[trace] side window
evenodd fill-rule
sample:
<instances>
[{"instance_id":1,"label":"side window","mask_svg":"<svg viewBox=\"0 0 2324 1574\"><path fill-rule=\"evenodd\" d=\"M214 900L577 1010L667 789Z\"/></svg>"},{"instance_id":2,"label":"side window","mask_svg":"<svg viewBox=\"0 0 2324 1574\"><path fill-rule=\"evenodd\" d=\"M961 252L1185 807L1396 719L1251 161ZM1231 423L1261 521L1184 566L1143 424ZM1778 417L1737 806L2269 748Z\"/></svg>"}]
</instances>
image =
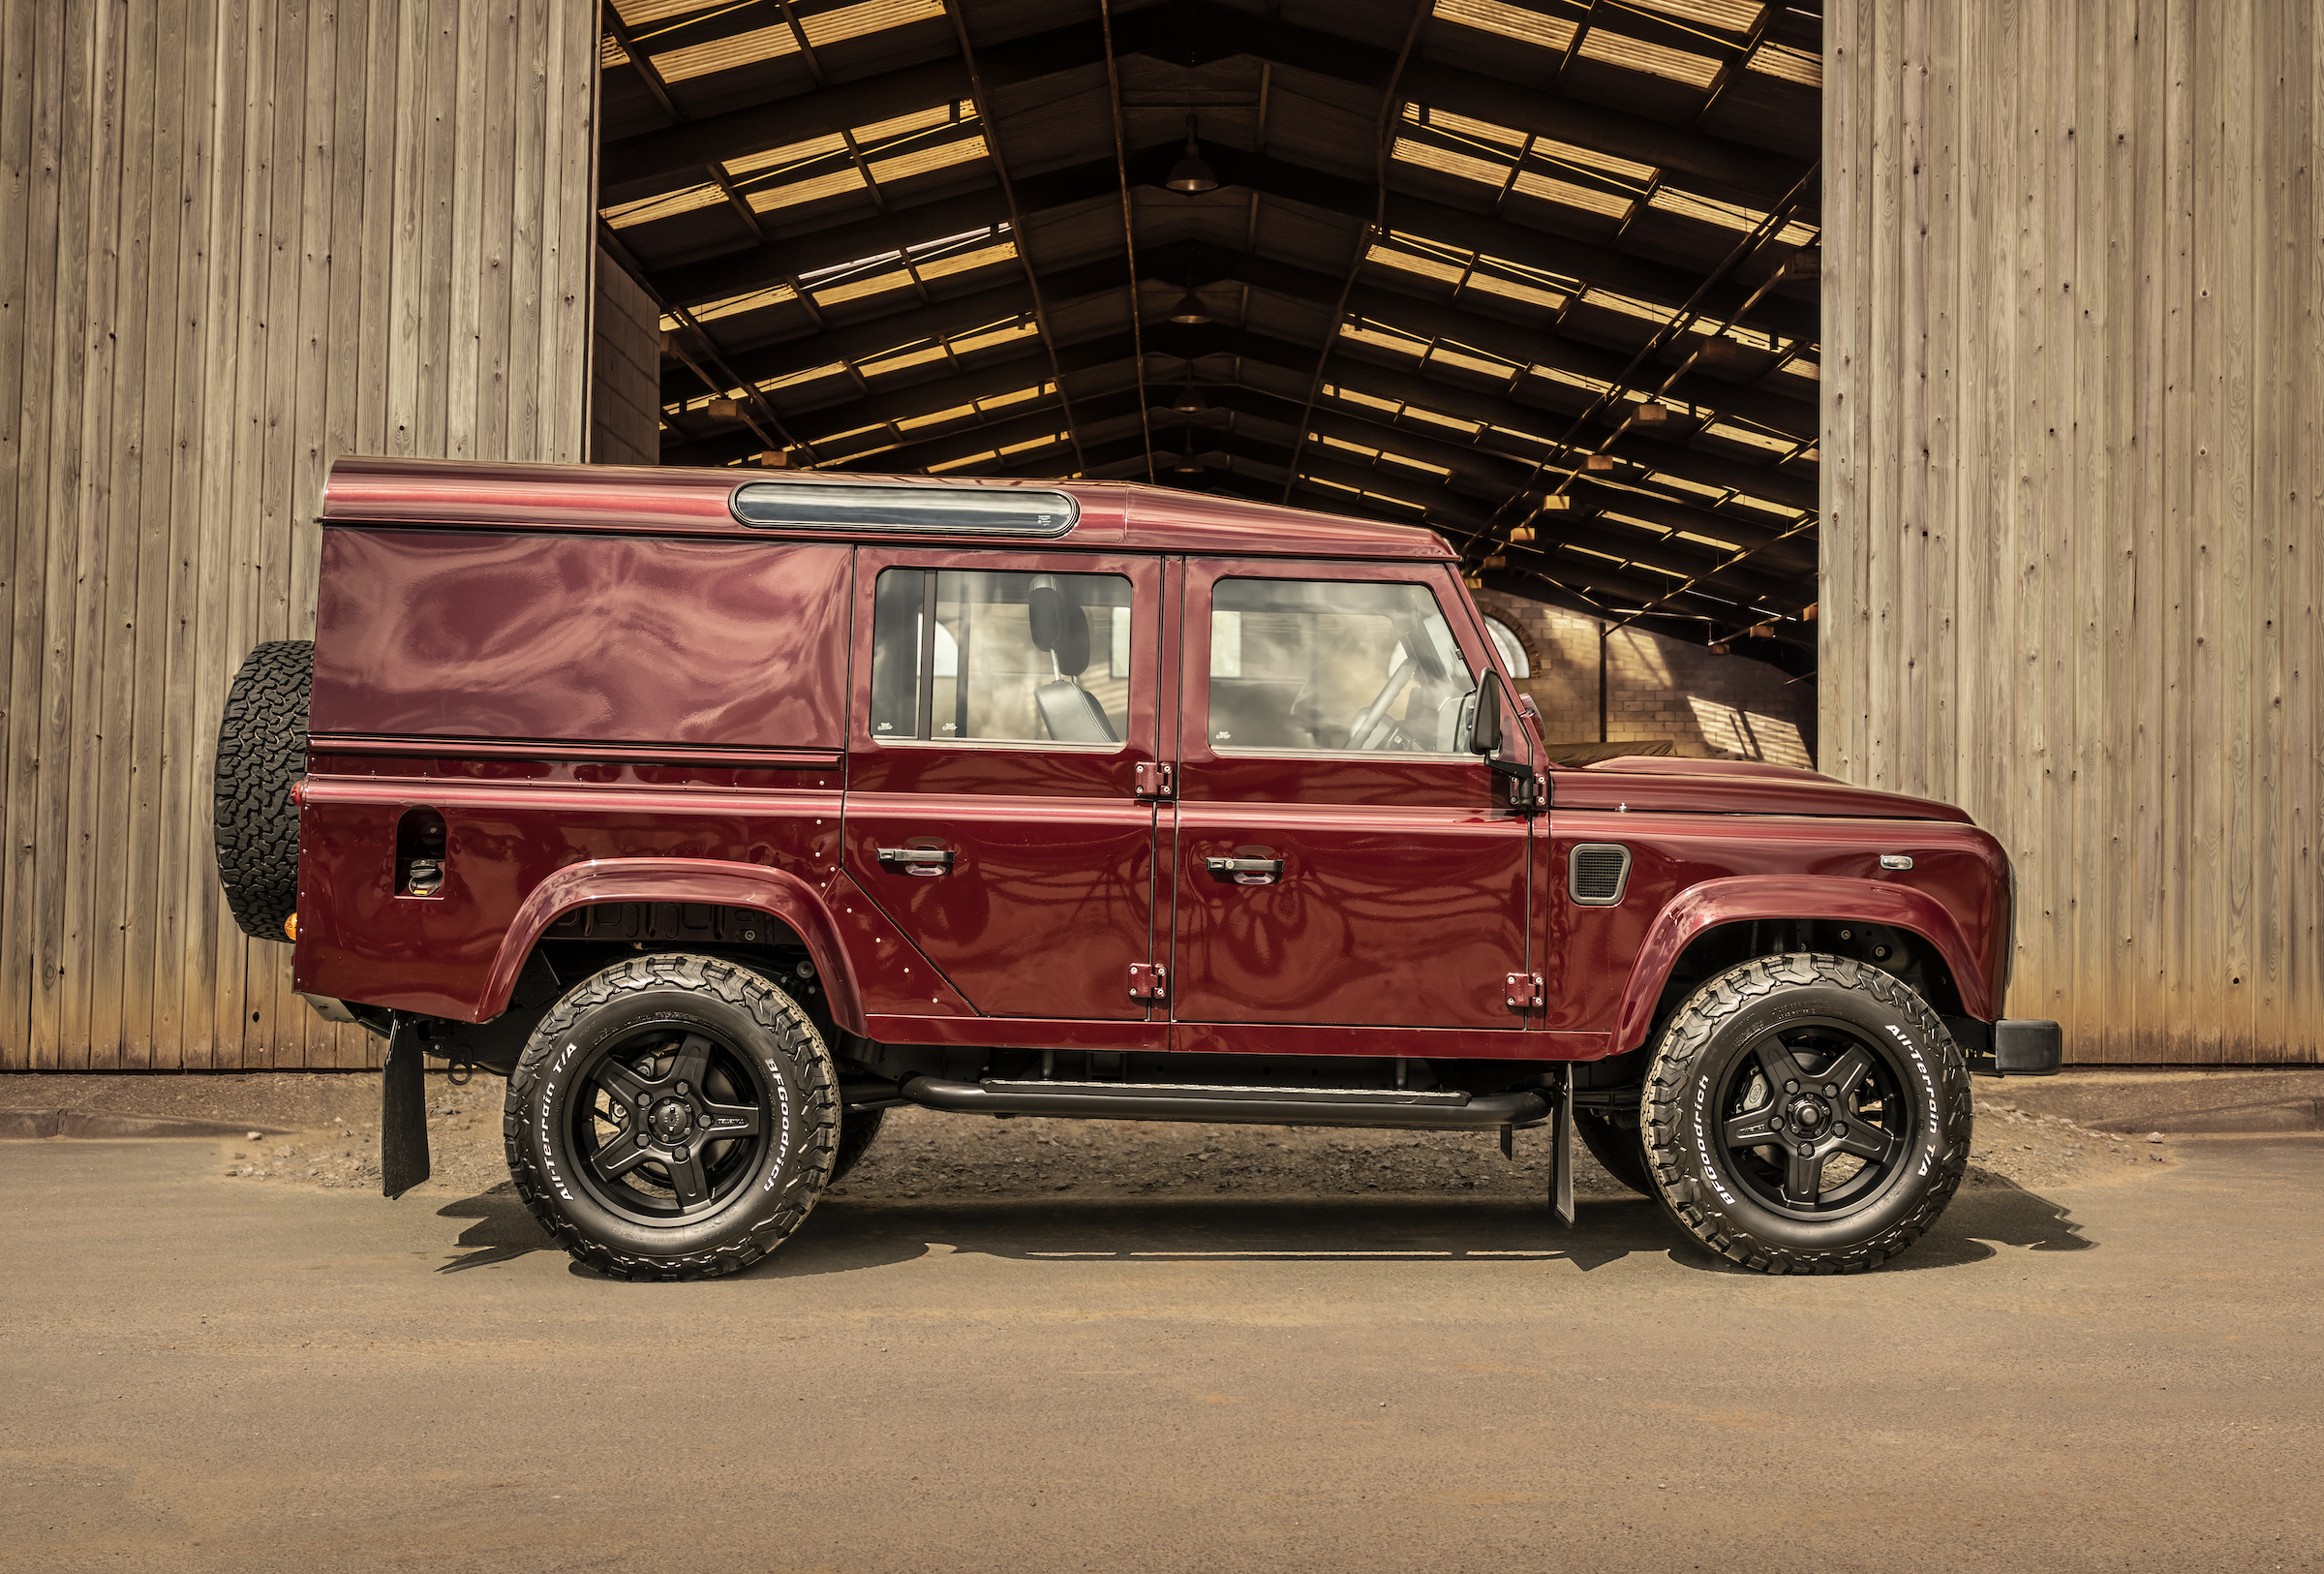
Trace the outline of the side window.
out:
<instances>
[{"instance_id":1,"label":"side window","mask_svg":"<svg viewBox=\"0 0 2324 1574\"><path fill-rule=\"evenodd\" d=\"M1218 580L1213 591L1208 723L1209 742L1218 751L1378 752L1458 755L1475 683L1437 602L1425 587L1415 584L1239 578Z\"/></svg>"},{"instance_id":2,"label":"side window","mask_svg":"<svg viewBox=\"0 0 2324 1574\"><path fill-rule=\"evenodd\" d=\"M1131 650L1131 582L1119 575L940 570L901 568L882 571L875 587L870 724L875 738L943 741L999 741L1117 746L1126 733Z\"/></svg>"}]
</instances>

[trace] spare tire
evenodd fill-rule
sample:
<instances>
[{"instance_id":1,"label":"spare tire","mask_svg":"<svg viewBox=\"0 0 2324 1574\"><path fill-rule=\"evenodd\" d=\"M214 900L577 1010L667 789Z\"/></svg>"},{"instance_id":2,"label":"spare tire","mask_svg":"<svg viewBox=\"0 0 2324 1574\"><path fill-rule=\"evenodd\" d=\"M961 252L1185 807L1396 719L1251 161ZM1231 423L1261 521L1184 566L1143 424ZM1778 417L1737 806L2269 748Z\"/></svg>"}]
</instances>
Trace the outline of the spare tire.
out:
<instances>
[{"instance_id":1,"label":"spare tire","mask_svg":"<svg viewBox=\"0 0 2324 1574\"><path fill-rule=\"evenodd\" d=\"M312 641L283 641L261 644L251 653L232 681L220 728L214 769L214 841L217 866L231 913L240 928L255 939L288 941L285 925L297 904L298 813L291 794L305 769L313 663Z\"/></svg>"}]
</instances>

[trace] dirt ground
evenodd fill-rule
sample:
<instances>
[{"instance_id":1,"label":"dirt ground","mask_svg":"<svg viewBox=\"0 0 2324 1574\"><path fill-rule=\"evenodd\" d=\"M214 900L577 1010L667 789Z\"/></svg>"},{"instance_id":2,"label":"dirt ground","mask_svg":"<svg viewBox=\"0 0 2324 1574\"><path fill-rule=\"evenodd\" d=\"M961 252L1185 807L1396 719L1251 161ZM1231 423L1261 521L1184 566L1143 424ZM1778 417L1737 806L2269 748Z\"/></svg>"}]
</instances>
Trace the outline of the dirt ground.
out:
<instances>
[{"instance_id":1,"label":"dirt ground","mask_svg":"<svg viewBox=\"0 0 2324 1574\"><path fill-rule=\"evenodd\" d=\"M1080 1197L1127 1197L1174 1193L1328 1196L1470 1193L1503 1199L1545 1195L1550 1147L1545 1129L1516 1133L1514 1160L1501 1157L1496 1133L1446 1133L965 1117L916 1109L888 1110L878 1140L833 1195L881 1201L1068 1193ZM379 1077L368 1073L0 1075L0 1109L59 1107L249 1123L250 1136L218 1142L220 1169L234 1180L302 1187L378 1188ZM1969 1188L2000 1185L2038 1190L2168 1169L2178 1162L2174 1142L2089 1129L2063 1116L2023 1110L2005 1096L2008 1084L1980 1082ZM433 1178L413 1195L473 1196L507 1183L502 1130L503 1082L485 1074L461 1087L433 1072L427 1079ZM1631 1194L1583 1153L1576 1166L1576 1194L1604 1199Z\"/></svg>"}]
</instances>

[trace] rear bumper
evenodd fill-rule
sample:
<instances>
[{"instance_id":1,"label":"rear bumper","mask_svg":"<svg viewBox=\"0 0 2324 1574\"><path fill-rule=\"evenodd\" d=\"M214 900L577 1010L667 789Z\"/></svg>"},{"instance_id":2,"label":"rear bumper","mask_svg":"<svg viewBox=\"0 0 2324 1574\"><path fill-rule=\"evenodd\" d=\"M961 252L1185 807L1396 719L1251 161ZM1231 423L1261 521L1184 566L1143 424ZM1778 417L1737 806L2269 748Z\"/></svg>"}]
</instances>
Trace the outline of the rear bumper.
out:
<instances>
[{"instance_id":1,"label":"rear bumper","mask_svg":"<svg viewBox=\"0 0 2324 1574\"><path fill-rule=\"evenodd\" d=\"M1971 1052L1969 1062L1972 1074L1998 1076L2044 1076L2057 1074L2063 1063L2063 1030L2058 1022L2038 1019L2003 1019L1991 1025L1990 1036L1982 1052Z\"/></svg>"}]
</instances>

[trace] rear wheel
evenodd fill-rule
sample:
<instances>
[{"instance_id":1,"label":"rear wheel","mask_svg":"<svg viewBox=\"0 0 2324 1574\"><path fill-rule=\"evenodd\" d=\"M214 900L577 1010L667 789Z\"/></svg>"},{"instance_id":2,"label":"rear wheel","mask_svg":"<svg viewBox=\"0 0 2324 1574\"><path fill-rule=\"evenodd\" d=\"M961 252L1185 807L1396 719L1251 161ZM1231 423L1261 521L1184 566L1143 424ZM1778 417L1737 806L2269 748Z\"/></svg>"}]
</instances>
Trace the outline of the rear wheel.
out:
<instances>
[{"instance_id":1,"label":"rear wheel","mask_svg":"<svg viewBox=\"0 0 2324 1574\"><path fill-rule=\"evenodd\" d=\"M1965 1059L1934 1013L1913 990L1887 972L1850 960L1805 954L1757 959L1714 977L1684 1003L1663 1033L1648 1077L1642 1129L1656 1192L1680 1226L1730 1260L1769 1273L1851 1273L1874 1267L1902 1251L1937 1220L1959 1184L1971 1150L1972 1099Z\"/></svg>"},{"instance_id":2,"label":"rear wheel","mask_svg":"<svg viewBox=\"0 0 2324 1574\"><path fill-rule=\"evenodd\" d=\"M824 1042L804 1009L758 972L720 959L657 954L627 961L586 979L555 1003L535 1031L509 1082L505 1128L511 1174L528 1208L576 1259L612 1277L646 1280L713 1277L747 1267L782 1243L804 1220L832 1173L840 1128L837 1079Z\"/></svg>"}]
</instances>

